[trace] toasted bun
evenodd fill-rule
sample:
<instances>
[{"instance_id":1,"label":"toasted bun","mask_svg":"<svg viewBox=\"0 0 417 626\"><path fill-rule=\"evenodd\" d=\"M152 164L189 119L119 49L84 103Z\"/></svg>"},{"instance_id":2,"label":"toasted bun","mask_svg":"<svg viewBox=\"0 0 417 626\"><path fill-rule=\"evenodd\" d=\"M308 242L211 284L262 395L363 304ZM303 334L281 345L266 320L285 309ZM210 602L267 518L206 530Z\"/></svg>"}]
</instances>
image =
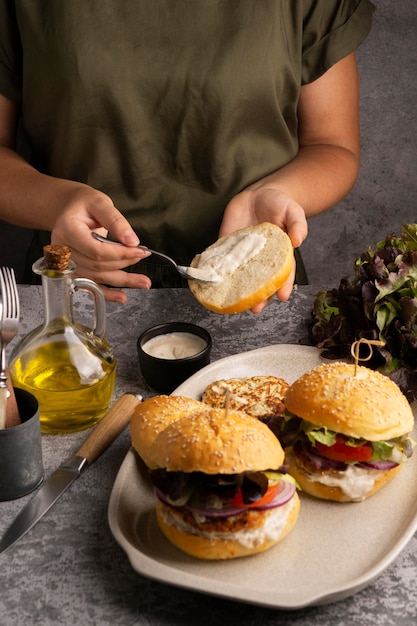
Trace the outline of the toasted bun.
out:
<instances>
[{"instance_id":1,"label":"toasted bun","mask_svg":"<svg viewBox=\"0 0 417 626\"><path fill-rule=\"evenodd\" d=\"M213 250L228 239L233 243L233 238L242 233L256 233L265 237L265 244L259 252L247 261L239 265L234 271L226 273L220 282L206 283L194 280L189 282L190 289L198 301L207 308L215 312L229 314L238 313L249 309L269 298L285 283L289 276L294 262L293 247L287 234L280 227L266 222L258 225L247 227L220 239L206 250ZM201 255L197 255L191 263L191 267L198 267Z\"/></svg>"},{"instance_id":2,"label":"toasted bun","mask_svg":"<svg viewBox=\"0 0 417 626\"><path fill-rule=\"evenodd\" d=\"M155 438L148 451L149 466L164 468L170 471L181 471L186 472L199 471L209 474L227 473L234 474L250 471L259 471L278 468L284 462L284 452L279 442L267 426L255 418L239 411L227 411L220 409L211 409L206 406L204 412L195 412L171 423Z\"/></svg>"},{"instance_id":3,"label":"toasted bun","mask_svg":"<svg viewBox=\"0 0 417 626\"><path fill-rule=\"evenodd\" d=\"M222 538L215 531L212 535L200 533L195 527L188 527L183 525L180 514L173 515L171 509L158 500L156 510L159 527L168 540L182 551L190 555L201 559L210 560L228 559L252 555L266 550L282 540L293 528L297 520L300 507L300 500L296 492L292 499L283 506L267 511L258 512L258 528L257 537L253 541L253 528L247 530L243 529L237 532L222 533ZM267 528L273 525L276 520L276 530L272 531Z\"/></svg>"},{"instance_id":4,"label":"toasted bun","mask_svg":"<svg viewBox=\"0 0 417 626\"><path fill-rule=\"evenodd\" d=\"M290 385L284 379L270 375L257 375L249 377L224 379L214 381L205 388L202 394L202 401L214 408L223 408L227 405L231 409L242 410L246 413L258 418L282 416L284 409L283 399Z\"/></svg>"},{"instance_id":5,"label":"toasted bun","mask_svg":"<svg viewBox=\"0 0 417 626\"><path fill-rule=\"evenodd\" d=\"M387 440L407 434L414 428L414 418L409 403L396 384L387 377L378 372L362 366L358 366L356 372L354 364L334 363L321 365L307 372L291 385L285 397L285 406L292 413L316 425L323 426L342 434L371 441Z\"/></svg>"},{"instance_id":6,"label":"toasted bun","mask_svg":"<svg viewBox=\"0 0 417 626\"><path fill-rule=\"evenodd\" d=\"M354 496L344 491L342 487L343 480L339 481L341 486L333 485L329 485L319 482L320 475L306 473L298 464L292 448L290 447L286 449L286 462L288 465L288 471L298 483L303 492L320 499L329 500L339 502L358 502L368 498L377 492L395 476L401 470L402 463L389 470L369 470L374 480L369 489L360 495ZM338 475L342 478L343 472L329 471L326 474L337 480Z\"/></svg>"},{"instance_id":7,"label":"toasted bun","mask_svg":"<svg viewBox=\"0 0 417 626\"><path fill-rule=\"evenodd\" d=\"M132 417L130 425L130 431L132 444L147 466L152 468L148 454L150 446L160 432L167 427L170 423L180 419L193 412L206 409L206 405L201 402L186 397L161 395L146 400L142 403L138 405Z\"/></svg>"}]
</instances>

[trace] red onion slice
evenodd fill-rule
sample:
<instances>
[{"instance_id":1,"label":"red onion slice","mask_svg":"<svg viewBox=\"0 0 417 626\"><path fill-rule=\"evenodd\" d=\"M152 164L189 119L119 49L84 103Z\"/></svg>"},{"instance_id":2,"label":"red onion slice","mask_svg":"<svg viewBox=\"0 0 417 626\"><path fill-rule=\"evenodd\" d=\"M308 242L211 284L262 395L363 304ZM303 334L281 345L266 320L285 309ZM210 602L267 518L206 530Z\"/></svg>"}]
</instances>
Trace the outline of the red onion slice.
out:
<instances>
[{"instance_id":1,"label":"red onion slice","mask_svg":"<svg viewBox=\"0 0 417 626\"><path fill-rule=\"evenodd\" d=\"M384 471L392 469L398 465L399 464L388 460L381 460L379 461L369 461L365 463L361 463L357 465L360 465L366 468L370 468L378 470Z\"/></svg>"},{"instance_id":2,"label":"red onion slice","mask_svg":"<svg viewBox=\"0 0 417 626\"><path fill-rule=\"evenodd\" d=\"M279 484L279 490L276 496L273 500L262 506L251 506L252 509L262 510L266 510L279 507L285 504L293 497L296 490L295 484L284 480L281 480Z\"/></svg>"}]
</instances>

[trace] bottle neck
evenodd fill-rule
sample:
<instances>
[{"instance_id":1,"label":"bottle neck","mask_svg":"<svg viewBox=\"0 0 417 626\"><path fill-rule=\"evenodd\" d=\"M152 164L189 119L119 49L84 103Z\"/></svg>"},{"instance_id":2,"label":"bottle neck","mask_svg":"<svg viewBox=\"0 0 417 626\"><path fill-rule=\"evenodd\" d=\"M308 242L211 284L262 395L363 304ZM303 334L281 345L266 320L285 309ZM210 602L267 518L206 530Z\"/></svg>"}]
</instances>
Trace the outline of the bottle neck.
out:
<instances>
[{"instance_id":1,"label":"bottle neck","mask_svg":"<svg viewBox=\"0 0 417 626\"><path fill-rule=\"evenodd\" d=\"M73 319L72 310L72 302L71 275L59 275L52 276L45 272L42 275L42 281L44 305L45 324L47 324L53 320L59 318L66 320L71 324Z\"/></svg>"}]
</instances>

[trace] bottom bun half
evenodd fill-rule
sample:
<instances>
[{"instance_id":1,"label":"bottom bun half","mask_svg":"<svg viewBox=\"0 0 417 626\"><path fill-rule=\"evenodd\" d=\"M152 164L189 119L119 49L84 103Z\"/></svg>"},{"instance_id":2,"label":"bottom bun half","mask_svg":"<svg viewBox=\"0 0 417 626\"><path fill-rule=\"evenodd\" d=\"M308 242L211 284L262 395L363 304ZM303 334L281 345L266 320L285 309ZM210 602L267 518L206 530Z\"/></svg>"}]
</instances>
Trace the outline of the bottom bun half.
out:
<instances>
[{"instance_id":1,"label":"bottom bun half","mask_svg":"<svg viewBox=\"0 0 417 626\"><path fill-rule=\"evenodd\" d=\"M303 492L316 498L338 502L360 502L372 496L391 480L399 471L403 465L400 464L389 470L370 470L363 469L361 477L355 486L352 479L347 480L342 471L329 471L324 474L315 474L307 473L298 463L291 447L285 450L288 467L288 472L297 482ZM332 484L325 484L322 480L334 483Z\"/></svg>"},{"instance_id":2,"label":"bottom bun half","mask_svg":"<svg viewBox=\"0 0 417 626\"><path fill-rule=\"evenodd\" d=\"M220 526L222 522L210 521L210 530L200 529L197 524L191 524L184 520L181 513L157 500L156 509L158 525L165 536L170 542L186 554L205 560L221 560L247 556L263 552L279 542L291 531L297 520L300 507L300 502L297 492L289 502L277 508L265 511L256 511L257 525L248 529L242 528L232 532L221 532L216 526Z\"/></svg>"}]
</instances>

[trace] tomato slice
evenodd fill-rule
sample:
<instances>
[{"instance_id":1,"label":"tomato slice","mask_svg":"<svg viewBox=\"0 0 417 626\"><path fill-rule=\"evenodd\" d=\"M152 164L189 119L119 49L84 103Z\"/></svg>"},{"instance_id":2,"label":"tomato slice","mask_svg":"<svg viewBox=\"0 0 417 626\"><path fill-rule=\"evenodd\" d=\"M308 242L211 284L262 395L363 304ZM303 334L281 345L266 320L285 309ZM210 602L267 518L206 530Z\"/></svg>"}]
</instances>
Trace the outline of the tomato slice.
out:
<instances>
[{"instance_id":1,"label":"tomato slice","mask_svg":"<svg viewBox=\"0 0 417 626\"><path fill-rule=\"evenodd\" d=\"M371 459L373 452L371 444L367 443L359 446L351 446L346 444L345 438L341 435L336 435L336 441L332 446L327 446L320 442L316 442L316 448L319 454L332 460L344 462L366 462Z\"/></svg>"},{"instance_id":2,"label":"tomato slice","mask_svg":"<svg viewBox=\"0 0 417 626\"><path fill-rule=\"evenodd\" d=\"M248 504L244 503L243 500L242 493L240 489L229 505L244 508L255 508L266 505L272 501L277 495L279 491L279 482L278 484L270 486L263 496L258 500L252 503Z\"/></svg>"}]
</instances>

